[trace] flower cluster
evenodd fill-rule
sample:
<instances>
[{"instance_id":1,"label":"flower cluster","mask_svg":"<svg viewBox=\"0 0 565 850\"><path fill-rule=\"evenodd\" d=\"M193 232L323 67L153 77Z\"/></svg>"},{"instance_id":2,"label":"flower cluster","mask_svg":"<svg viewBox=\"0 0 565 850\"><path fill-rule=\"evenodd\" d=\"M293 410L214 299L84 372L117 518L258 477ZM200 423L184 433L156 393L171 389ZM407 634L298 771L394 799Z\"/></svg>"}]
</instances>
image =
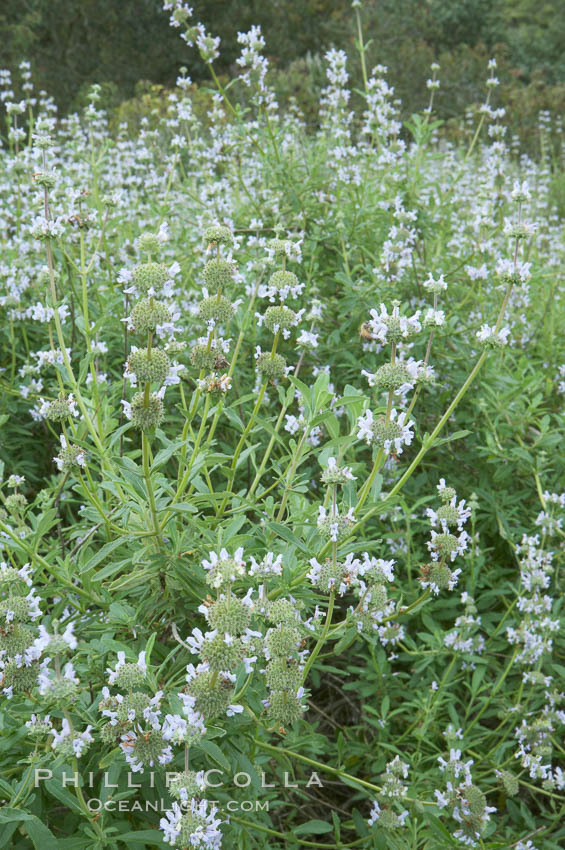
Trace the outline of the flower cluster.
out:
<instances>
[{"instance_id":1,"label":"flower cluster","mask_svg":"<svg viewBox=\"0 0 565 850\"><path fill-rule=\"evenodd\" d=\"M287 269L287 261L299 257L298 246L289 240L277 238L268 242L269 262L280 266L270 273L267 284L259 287L258 294L276 305L267 308L264 314L257 313L258 324L267 327L275 337L270 352L264 352L257 345L255 354L256 368L263 382L281 380L287 373L286 359L277 352L280 336L288 340L292 329L300 323L305 313L304 309L295 311L284 304L289 298L296 299L302 292L304 288L295 273Z\"/></svg>"},{"instance_id":2,"label":"flower cluster","mask_svg":"<svg viewBox=\"0 0 565 850\"><path fill-rule=\"evenodd\" d=\"M552 649L552 635L559 629L559 621L552 619L551 614L553 600L546 591L549 587L554 569L552 564L553 553L542 548L539 535L530 536L524 535L521 542L516 548L520 561L520 594L516 603L521 615L519 625L508 627L506 631L509 643L518 647L519 651L516 658L517 663L530 666L535 665L544 654Z\"/></svg>"},{"instance_id":3,"label":"flower cluster","mask_svg":"<svg viewBox=\"0 0 565 850\"><path fill-rule=\"evenodd\" d=\"M413 427L415 423L412 419L407 421L407 415L405 411L399 413L393 408L388 415L375 417L369 408L357 421L358 432L357 436L368 444L382 449L387 456L393 453L402 454L404 446L410 446L414 437Z\"/></svg>"},{"instance_id":4,"label":"flower cluster","mask_svg":"<svg viewBox=\"0 0 565 850\"><path fill-rule=\"evenodd\" d=\"M389 588L394 580L394 560L387 560L373 557L365 552L358 563L355 576L351 583L353 590L359 601L356 606L350 606L348 615L358 631L370 634L376 633L383 646L389 645L394 646L405 637L405 627L391 620L395 610L395 602L389 598Z\"/></svg>"},{"instance_id":5,"label":"flower cluster","mask_svg":"<svg viewBox=\"0 0 565 850\"><path fill-rule=\"evenodd\" d=\"M553 744L558 728L565 725L565 695L553 685L553 677L543 673L542 668L545 656L551 655L553 645L553 637L559 630L559 619L552 617L553 599L548 592L554 570L553 561L555 553L545 548L545 540L552 537L552 531L561 517L554 518L554 513L563 509L565 498L564 494L543 492L543 501L545 508L542 519L536 523L543 528L543 535L524 536L516 548L520 570L520 589L517 601L520 618L518 625L506 627L506 636L509 643L515 646L515 663L527 668L522 677L523 684L531 690L542 688L544 700L523 716L515 731L518 748L515 755L533 780L540 780L546 790L565 789L565 775L562 768L552 763Z\"/></svg>"},{"instance_id":6,"label":"flower cluster","mask_svg":"<svg viewBox=\"0 0 565 850\"><path fill-rule=\"evenodd\" d=\"M159 255L162 244L167 239L167 231L162 229L158 234L148 232L141 235L138 241L139 252L147 258L124 276L128 285L125 290L126 295L137 295L140 299L133 308L131 314L124 320L133 333L146 343L142 349L133 345L125 367L124 376L135 388L139 383L144 387L133 396L131 402L121 400L125 414L135 427L144 432L152 431L163 421L164 415L163 399L168 385L179 383L178 373L183 367L171 361L165 348L155 345L155 340L162 335L174 333L174 318L169 302L172 291L174 277L180 270L178 263L168 266L153 259Z\"/></svg>"},{"instance_id":7,"label":"flower cluster","mask_svg":"<svg viewBox=\"0 0 565 850\"><path fill-rule=\"evenodd\" d=\"M398 813L394 805L405 797L408 789L403 780L408 778L409 765L397 756L387 764L386 770L380 777L382 789L375 801L368 821L370 825L377 824L384 829L393 830L404 826L409 812L405 809Z\"/></svg>"},{"instance_id":8,"label":"flower cluster","mask_svg":"<svg viewBox=\"0 0 565 850\"><path fill-rule=\"evenodd\" d=\"M202 273L205 284L202 288L203 297L198 304L197 311L198 318L205 326L205 333L197 338L191 348L190 355L191 364L199 370L198 387L199 391L224 396L231 387L231 374L224 371L228 365L225 355L229 352L230 339L225 336L225 329L234 315L238 302L232 301L234 288L238 274L236 265L233 258L234 238L230 229L227 225L216 224L205 228L203 236L209 254L213 254L205 263Z\"/></svg>"},{"instance_id":9,"label":"flower cluster","mask_svg":"<svg viewBox=\"0 0 565 850\"><path fill-rule=\"evenodd\" d=\"M436 596L443 589L453 590L457 584L461 569L452 570L448 563L453 562L458 555L464 554L468 546L469 534L462 528L472 513L464 500L457 502L457 495L454 489L445 485L444 479L440 479L440 483L437 488L442 504L437 510L427 508L426 513L431 525L431 539L427 544L433 562L421 567L422 575L420 579L422 586L430 589Z\"/></svg>"},{"instance_id":10,"label":"flower cluster","mask_svg":"<svg viewBox=\"0 0 565 850\"><path fill-rule=\"evenodd\" d=\"M481 625L481 617L477 613L475 601L470 594L464 591L461 595L461 601L465 607L464 614L456 618L453 628L444 636L444 645L459 653L462 658L461 665L463 669L475 667L473 657L481 654L485 647L485 639L479 632Z\"/></svg>"},{"instance_id":11,"label":"flower cluster","mask_svg":"<svg viewBox=\"0 0 565 850\"><path fill-rule=\"evenodd\" d=\"M173 758L173 746L197 743L206 731L200 717L191 712L187 712L187 719L177 714L163 714L161 705L164 695L163 691L148 693L147 675L148 671L144 651L140 652L136 662L126 660L126 653L120 650L115 669L108 668L108 684L121 691L112 695L108 685L103 688L99 709L106 722L101 731L102 741L119 746L131 770L135 772L143 772L145 768L163 766L171 762Z\"/></svg>"},{"instance_id":12,"label":"flower cluster","mask_svg":"<svg viewBox=\"0 0 565 850\"><path fill-rule=\"evenodd\" d=\"M448 809L452 817L459 825L453 834L461 843L471 847L478 847L482 834L490 818L490 814L497 809L488 805L485 795L477 785L473 784L471 769L474 760L461 761L461 750L451 747L447 761L442 757L438 757L440 769L445 778L446 790L436 789L434 793L440 809Z\"/></svg>"},{"instance_id":13,"label":"flower cluster","mask_svg":"<svg viewBox=\"0 0 565 850\"><path fill-rule=\"evenodd\" d=\"M40 659L42 655L42 645L36 638L36 630L35 622L41 615L38 597L32 583L30 565L26 564L18 569L1 561L0 566L0 687L4 695L9 698L16 694L31 692L37 684L40 671Z\"/></svg>"}]
</instances>

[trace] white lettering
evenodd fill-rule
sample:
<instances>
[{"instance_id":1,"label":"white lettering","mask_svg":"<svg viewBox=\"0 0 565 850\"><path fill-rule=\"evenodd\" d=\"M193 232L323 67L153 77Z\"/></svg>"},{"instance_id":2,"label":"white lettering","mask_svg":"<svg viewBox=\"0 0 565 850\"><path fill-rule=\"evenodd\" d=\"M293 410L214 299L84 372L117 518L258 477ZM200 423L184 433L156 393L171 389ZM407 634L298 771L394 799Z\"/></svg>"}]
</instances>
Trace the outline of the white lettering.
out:
<instances>
[{"instance_id":1,"label":"white lettering","mask_svg":"<svg viewBox=\"0 0 565 850\"><path fill-rule=\"evenodd\" d=\"M51 779L53 775L52 770L48 769L38 769L36 768L34 772L34 787L37 788L40 781L45 781L43 780Z\"/></svg>"}]
</instances>

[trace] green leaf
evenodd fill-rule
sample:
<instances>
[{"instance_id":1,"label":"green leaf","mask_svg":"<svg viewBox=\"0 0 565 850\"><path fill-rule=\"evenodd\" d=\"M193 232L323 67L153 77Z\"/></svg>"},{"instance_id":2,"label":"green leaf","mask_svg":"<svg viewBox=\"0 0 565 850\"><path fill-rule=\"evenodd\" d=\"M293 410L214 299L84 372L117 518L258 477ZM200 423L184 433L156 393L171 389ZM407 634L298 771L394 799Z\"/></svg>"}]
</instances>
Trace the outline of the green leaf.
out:
<instances>
[{"instance_id":1,"label":"green leaf","mask_svg":"<svg viewBox=\"0 0 565 850\"><path fill-rule=\"evenodd\" d=\"M58 842L54 835L37 817L33 816L30 820L25 823L25 828L35 847L39 850L58 850Z\"/></svg>"},{"instance_id":2,"label":"green leaf","mask_svg":"<svg viewBox=\"0 0 565 850\"><path fill-rule=\"evenodd\" d=\"M0 811L0 823L4 823L23 822L25 830L32 841L35 848L39 850L58 850L57 840L53 834L36 816L15 808L3 807Z\"/></svg>"},{"instance_id":3,"label":"green leaf","mask_svg":"<svg viewBox=\"0 0 565 850\"><path fill-rule=\"evenodd\" d=\"M349 628L336 644L333 650L333 654L338 655L342 653L353 644L359 634L358 630L355 628Z\"/></svg>"},{"instance_id":4,"label":"green leaf","mask_svg":"<svg viewBox=\"0 0 565 850\"><path fill-rule=\"evenodd\" d=\"M314 819L300 825L294 829L294 834L298 835L307 834L322 834L331 832L333 828L331 824L323 821Z\"/></svg>"},{"instance_id":5,"label":"green leaf","mask_svg":"<svg viewBox=\"0 0 565 850\"><path fill-rule=\"evenodd\" d=\"M487 665L481 665L476 668L473 673L472 677L471 686L471 690L474 695L479 689L483 679L487 671Z\"/></svg>"},{"instance_id":6,"label":"green leaf","mask_svg":"<svg viewBox=\"0 0 565 850\"><path fill-rule=\"evenodd\" d=\"M131 557L126 559L111 563L96 573L91 580L94 582L100 582L110 577L121 570L127 565L131 565Z\"/></svg>"},{"instance_id":7,"label":"green leaf","mask_svg":"<svg viewBox=\"0 0 565 850\"><path fill-rule=\"evenodd\" d=\"M210 758L227 771L230 771L231 765L223 753L217 745L211 741L201 740L197 746L206 753Z\"/></svg>"},{"instance_id":8,"label":"green leaf","mask_svg":"<svg viewBox=\"0 0 565 850\"><path fill-rule=\"evenodd\" d=\"M156 638L156 632L153 632L150 636L147 642L145 651L146 653L146 663L149 664L150 662L151 654Z\"/></svg>"},{"instance_id":9,"label":"green leaf","mask_svg":"<svg viewBox=\"0 0 565 850\"><path fill-rule=\"evenodd\" d=\"M150 830L140 830L136 832L131 831L117 836L118 840L129 845L141 844L145 844L149 843L161 846L163 842L163 833L157 830Z\"/></svg>"},{"instance_id":10,"label":"green leaf","mask_svg":"<svg viewBox=\"0 0 565 850\"><path fill-rule=\"evenodd\" d=\"M62 783L62 770L60 775L47 780L42 785L48 793L56 798L68 808L82 815L83 812L74 794L65 787ZM72 772L67 766L67 774L70 776Z\"/></svg>"},{"instance_id":11,"label":"green leaf","mask_svg":"<svg viewBox=\"0 0 565 850\"><path fill-rule=\"evenodd\" d=\"M190 514L198 513L198 508L194 505L190 503L177 503L167 508L167 511L170 511L172 513L192 513Z\"/></svg>"},{"instance_id":12,"label":"green leaf","mask_svg":"<svg viewBox=\"0 0 565 850\"><path fill-rule=\"evenodd\" d=\"M446 437L442 438L437 438L432 442L430 442L429 448L438 446L446 444L453 441L461 439L472 433L470 430L460 430ZM426 443L426 437L425 435L423 442Z\"/></svg>"},{"instance_id":13,"label":"green leaf","mask_svg":"<svg viewBox=\"0 0 565 850\"><path fill-rule=\"evenodd\" d=\"M332 810L331 812L334 830L334 835L337 843L339 844L341 839L341 824L340 819L336 812Z\"/></svg>"},{"instance_id":14,"label":"green leaf","mask_svg":"<svg viewBox=\"0 0 565 850\"><path fill-rule=\"evenodd\" d=\"M297 378L293 376L289 376L289 380L292 385L298 390L301 396L304 405L308 414L310 414L312 407L312 403L311 394L309 388L301 381Z\"/></svg>"},{"instance_id":15,"label":"green leaf","mask_svg":"<svg viewBox=\"0 0 565 850\"><path fill-rule=\"evenodd\" d=\"M98 766L100 770L104 770L115 762L120 753L120 749L116 747L113 749L102 758L99 763Z\"/></svg>"},{"instance_id":16,"label":"green leaf","mask_svg":"<svg viewBox=\"0 0 565 850\"><path fill-rule=\"evenodd\" d=\"M274 532L280 537L288 542L292 543L305 554L309 553L308 547L301 541L285 526L279 523L273 521L268 523L267 522L267 527Z\"/></svg>"},{"instance_id":17,"label":"green leaf","mask_svg":"<svg viewBox=\"0 0 565 850\"><path fill-rule=\"evenodd\" d=\"M352 815L353 821L355 825L356 830L360 837L364 837L368 835L369 832L368 827L366 820L360 813L358 809L354 808L352 811Z\"/></svg>"},{"instance_id":18,"label":"green leaf","mask_svg":"<svg viewBox=\"0 0 565 850\"><path fill-rule=\"evenodd\" d=\"M176 440L157 452L157 453L154 457L152 465L151 464L152 470L155 470L166 463L173 455L179 452L183 444L183 440Z\"/></svg>"},{"instance_id":19,"label":"green leaf","mask_svg":"<svg viewBox=\"0 0 565 850\"><path fill-rule=\"evenodd\" d=\"M102 562L105 558L126 542L134 539L130 537L120 537L115 540L102 546L84 565L80 567L80 573L86 572L92 569Z\"/></svg>"}]
</instances>

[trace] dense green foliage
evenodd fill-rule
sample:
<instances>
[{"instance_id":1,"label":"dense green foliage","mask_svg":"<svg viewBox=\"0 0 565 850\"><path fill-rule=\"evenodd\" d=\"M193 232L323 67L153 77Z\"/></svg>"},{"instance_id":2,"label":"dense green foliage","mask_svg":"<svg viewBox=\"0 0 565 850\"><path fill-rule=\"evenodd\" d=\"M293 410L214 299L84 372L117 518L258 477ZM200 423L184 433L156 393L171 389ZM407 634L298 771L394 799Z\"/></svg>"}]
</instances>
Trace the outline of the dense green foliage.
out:
<instances>
[{"instance_id":1,"label":"dense green foliage","mask_svg":"<svg viewBox=\"0 0 565 850\"><path fill-rule=\"evenodd\" d=\"M373 70L362 30L355 66L334 49L312 65L325 81L307 122L295 109L279 109L256 29L230 51L245 51L232 82L216 70L215 46L202 35L199 47L214 99L181 77L156 114L142 117L138 134L116 128L95 87L81 112L57 121L50 99L5 100L8 119L0 153L0 743L0 848L55 850L146 848L277 850L364 848L371 850L560 850L565 840L565 641L563 632L565 321L564 136L536 122L537 160L517 149L492 103L498 92L495 63L482 63L481 107L445 134L435 111L437 69L419 71L435 80L416 94L427 107L404 122L383 68ZM439 3L418 6L442 20L447 48L472 22L454 21ZM182 47L187 68L199 52Z\"/></svg>"},{"instance_id":2,"label":"dense green foliage","mask_svg":"<svg viewBox=\"0 0 565 850\"><path fill-rule=\"evenodd\" d=\"M496 54L504 87L502 102L516 101L516 111L526 115L527 128L514 119L514 127L524 135L533 133L539 110L550 108L561 112L565 98L565 64L562 47L565 34L565 3L561 0L540 3L529 0L383 0L365 3L362 12L364 28L370 41L367 64L385 64L389 70L389 80L403 104L406 116L423 108L427 65L438 59L444 68L442 93L436 104L440 118L459 116L465 107L479 100L484 58ZM0 27L4 35L0 47L0 66L15 72L20 60L31 60L36 84L48 90L63 111L84 106L87 89L92 83L103 83L105 105L114 108L150 84L172 88L181 65L185 65L197 85L207 81L201 65L194 56L187 55L158 0L26 0L4 0L0 13ZM323 77L319 67L323 50L332 46L354 53L357 31L349 0L283 0L271 3L245 0L198 0L193 4L196 16L223 41L218 73L232 74L237 53L236 34L259 24L267 40L267 51L272 64L274 85L283 99L295 94L313 115ZM314 85L314 96L307 95Z\"/></svg>"}]
</instances>

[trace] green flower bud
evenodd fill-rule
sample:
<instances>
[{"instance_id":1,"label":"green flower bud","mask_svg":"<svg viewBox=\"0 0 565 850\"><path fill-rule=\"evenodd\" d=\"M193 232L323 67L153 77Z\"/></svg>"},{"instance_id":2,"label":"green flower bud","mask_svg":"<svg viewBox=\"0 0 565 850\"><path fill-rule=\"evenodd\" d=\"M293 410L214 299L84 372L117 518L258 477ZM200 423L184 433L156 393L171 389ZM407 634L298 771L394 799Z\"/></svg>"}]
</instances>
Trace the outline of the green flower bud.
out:
<instances>
[{"instance_id":1,"label":"green flower bud","mask_svg":"<svg viewBox=\"0 0 565 850\"><path fill-rule=\"evenodd\" d=\"M222 244L228 246L233 245L233 236L228 227L220 225L214 225L207 227L204 233L204 240L206 244Z\"/></svg>"},{"instance_id":2,"label":"green flower bud","mask_svg":"<svg viewBox=\"0 0 565 850\"><path fill-rule=\"evenodd\" d=\"M439 520L445 522L446 525L451 527L456 526L459 520L459 514L456 507L446 502L437 511L437 516Z\"/></svg>"},{"instance_id":3,"label":"green flower bud","mask_svg":"<svg viewBox=\"0 0 565 850\"><path fill-rule=\"evenodd\" d=\"M5 623L5 610L13 610L11 605L5 606L0 604L0 621L2 624L0 631L0 651L4 650L8 657L12 658L17 655L23 653L33 642L32 633L28 627L18 622L13 622L7 626Z\"/></svg>"},{"instance_id":4,"label":"green flower bud","mask_svg":"<svg viewBox=\"0 0 565 850\"><path fill-rule=\"evenodd\" d=\"M330 514L324 516L320 515L317 521L317 526L319 531L326 539L334 541L340 539L347 534L354 523L353 519L346 515L341 515L333 516Z\"/></svg>"},{"instance_id":5,"label":"green flower bud","mask_svg":"<svg viewBox=\"0 0 565 850\"><path fill-rule=\"evenodd\" d=\"M466 786L462 792L472 814L478 817L482 816L486 807L486 798L483 792L477 787L471 784Z\"/></svg>"},{"instance_id":6,"label":"green flower bud","mask_svg":"<svg viewBox=\"0 0 565 850\"><path fill-rule=\"evenodd\" d=\"M213 350L208 350L208 346L205 344L196 344L191 348L190 359L192 364L200 369L211 370L214 368L215 354Z\"/></svg>"},{"instance_id":7,"label":"green flower bud","mask_svg":"<svg viewBox=\"0 0 565 850\"><path fill-rule=\"evenodd\" d=\"M459 547L459 542L457 537L449 533L436 534L433 540L433 547L435 551L439 553L442 557L446 557L457 551Z\"/></svg>"},{"instance_id":8,"label":"green flower bud","mask_svg":"<svg viewBox=\"0 0 565 850\"><path fill-rule=\"evenodd\" d=\"M390 643L395 644L399 639L399 635L401 635L400 629L400 625L396 623L392 623L388 622L383 626L382 633L380 630L379 633L380 639L383 644Z\"/></svg>"},{"instance_id":9,"label":"green flower bud","mask_svg":"<svg viewBox=\"0 0 565 850\"><path fill-rule=\"evenodd\" d=\"M59 655L67 653L70 648L68 644L61 635L55 634L50 637L49 643L44 648L45 654L54 655Z\"/></svg>"},{"instance_id":10,"label":"green flower bud","mask_svg":"<svg viewBox=\"0 0 565 850\"><path fill-rule=\"evenodd\" d=\"M219 633L213 638L204 641L201 651L201 655L204 661L208 662L211 670L221 672L233 672L239 665L243 659L245 652L243 644L239 638L230 638L227 643L225 634Z\"/></svg>"},{"instance_id":11,"label":"green flower bud","mask_svg":"<svg viewBox=\"0 0 565 850\"><path fill-rule=\"evenodd\" d=\"M225 395L231 387L231 377L226 374L218 375L215 371L201 380L197 381L198 385L202 392L210 393L216 395Z\"/></svg>"},{"instance_id":12,"label":"green flower bud","mask_svg":"<svg viewBox=\"0 0 565 850\"><path fill-rule=\"evenodd\" d=\"M38 274L37 281L40 286L49 286L50 282L50 273L48 268L46 266L40 270ZM53 272L55 283L58 283L60 279L60 273L55 269L53 269Z\"/></svg>"},{"instance_id":13,"label":"green flower bud","mask_svg":"<svg viewBox=\"0 0 565 850\"><path fill-rule=\"evenodd\" d=\"M119 736L119 727L110 723L106 723L102 728L100 734L102 743L113 745L117 743Z\"/></svg>"},{"instance_id":14,"label":"green flower bud","mask_svg":"<svg viewBox=\"0 0 565 850\"><path fill-rule=\"evenodd\" d=\"M385 417L379 417L374 420L373 427L374 443L380 446L390 442L390 444L395 445L395 440L403 439L404 429L397 421L392 420L387 423Z\"/></svg>"},{"instance_id":15,"label":"green flower bud","mask_svg":"<svg viewBox=\"0 0 565 850\"><path fill-rule=\"evenodd\" d=\"M441 589L448 589L452 578L452 572L448 566L444 564L432 564L429 574L429 581Z\"/></svg>"},{"instance_id":16,"label":"green flower bud","mask_svg":"<svg viewBox=\"0 0 565 850\"><path fill-rule=\"evenodd\" d=\"M148 431L157 426L161 423L164 417L164 407L162 399L155 393L150 394L147 407L145 407L144 392L139 392L133 398L131 404L131 420L134 426L144 431Z\"/></svg>"},{"instance_id":17,"label":"green flower bud","mask_svg":"<svg viewBox=\"0 0 565 850\"><path fill-rule=\"evenodd\" d=\"M135 691L125 696L122 702L115 701L115 707L118 723L123 725L132 726L131 713L133 713L134 719L138 722L144 722L144 718L143 714L144 710L150 706L150 697L144 693L139 691ZM137 673L129 671L125 675L126 680L131 681L136 684L140 684L144 681L144 677L138 674L143 673L138 666ZM135 667L138 665L130 664L124 666Z\"/></svg>"},{"instance_id":18,"label":"green flower bud","mask_svg":"<svg viewBox=\"0 0 565 850\"><path fill-rule=\"evenodd\" d=\"M52 680L51 686L47 694L43 694L43 698L48 703L56 703L68 705L76 700L79 691L77 684L69 679L65 678L56 678Z\"/></svg>"},{"instance_id":19,"label":"green flower bud","mask_svg":"<svg viewBox=\"0 0 565 850\"><path fill-rule=\"evenodd\" d=\"M146 299L139 302L133 309L131 315L131 320L136 332L143 335L155 332L158 325L162 325L172 320L170 312L166 306L160 302L152 299Z\"/></svg>"},{"instance_id":20,"label":"green flower bud","mask_svg":"<svg viewBox=\"0 0 565 850\"><path fill-rule=\"evenodd\" d=\"M55 460L57 467L60 471L68 472L74 468L80 468L85 466L85 451L78 446L67 444L63 435L61 435L61 441L63 444Z\"/></svg>"},{"instance_id":21,"label":"green flower bud","mask_svg":"<svg viewBox=\"0 0 565 850\"><path fill-rule=\"evenodd\" d=\"M275 257L280 258L287 256L287 248L290 244L288 240L278 238L274 238L269 240L268 247L273 252Z\"/></svg>"},{"instance_id":22,"label":"green flower bud","mask_svg":"<svg viewBox=\"0 0 565 850\"><path fill-rule=\"evenodd\" d=\"M278 354L266 353L261 353L257 359L257 369L266 379L273 380L280 379L285 376L286 364L285 358Z\"/></svg>"},{"instance_id":23,"label":"green flower bud","mask_svg":"<svg viewBox=\"0 0 565 850\"><path fill-rule=\"evenodd\" d=\"M266 637L265 643L269 654L273 657L287 657L292 656L296 653L300 639L300 634L298 630L292 626L280 625L277 628L270 630Z\"/></svg>"},{"instance_id":24,"label":"green flower bud","mask_svg":"<svg viewBox=\"0 0 565 850\"><path fill-rule=\"evenodd\" d=\"M372 611L380 611L384 609L388 600L388 592L387 587L383 584L370 584L370 595L371 597L369 605Z\"/></svg>"},{"instance_id":25,"label":"green flower bud","mask_svg":"<svg viewBox=\"0 0 565 850\"><path fill-rule=\"evenodd\" d=\"M301 685L302 673L298 661L294 659L276 658L268 662L266 669L266 683L270 690L283 691L281 690L296 692Z\"/></svg>"},{"instance_id":26,"label":"green flower bud","mask_svg":"<svg viewBox=\"0 0 565 850\"><path fill-rule=\"evenodd\" d=\"M208 816L202 815L198 808L184 806L182 810L183 813L178 823L177 828L179 831L177 839L175 841L175 845L186 850L199 846L204 847L220 846L214 842L214 845L204 838L204 843L200 843L200 835L205 836L209 826ZM181 7L179 11L183 12L185 10ZM212 39L208 38L204 41L209 41ZM194 840L196 835L198 843Z\"/></svg>"},{"instance_id":27,"label":"green flower bud","mask_svg":"<svg viewBox=\"0 0 565 850\"><path fill-rule=\"evenodd\" d=\"M168 780L168 790L172 797L180 800L198 798L202 796L203 786L202 781L197 778L197 773L193 771L178 773Z\"/></svg>"},{"instance_id":28,"label":"green flower bud","mask_svg":"<svg viewBox=\"0 0 565 850\"><path fill-rule=\"evenodd\" d=\"M296 313L285 306L275 306L267 308L264 318L264 325L274 333L280 330L287 330L294 326L296 322Z\"/></svg>"},{"instance_id":29,"label":"green flower bud","mask_svg":"<svg viewBox=\"0 0 565 850\"><path fill-rule=\"evenodd\" d=\"M50 723L37 717L28 727L28 734L31 738L40 739L50 734L52 727Z\"/></svg>"},{"instance_id":30,"label":"green flower bud","mask_svg":"<svg viewBox=\"0 0 565 850\"><path fill-rule=\"evenodd\" d=\"M451 487L443 487L439 490L438 490L440 498L446 503L451 501L452 499L456 497L456 490Z\"/></svg>"},{"instance_id":31,"label":"green flower bud","mask_svg":"<svg viewBox=\"0 0 565 850\"><path fill-rule=\"evenodd\" d=\"M164 750L168 749L169 743L164 739L160 730L151 729L137 735L133 741L133 745L129 750L130 754L136 759L144 764L160 765L159 759L162 755Z\"/></svg>"},{"instance_id":32,"label":"green flower bud","mask_svg":"<svg viewBox=\"0 0 565 850\"><path fill-rule=\"evenodd\" d=\"M221 290L232 282L235 271L235 266L233 262L220 258L215 258L208 261L205 266L203 272L204 278L207 285L213 291Z\"/></svg>"},{"instance_id":33,"label":"green flower bud","mask_svg":"<svg viewBox=\"0 0 565 850\"><path fill-rule=\"evenodd\" d=\"M28 504L27 498L22 493L13 493L6 497L5 502L5 506L11 515L12 514L22 512Z\"/></svg>"},{"instance_id":34,"label":"green flower bud","mask_svg":"<svg viewBox=\"0 0 565 850\"><path fill-rule=\"evenodd\" d=\"M391 808L385 806L380 809L378 817L378 825L384 829L389 830L393 830L402 825L399 815Z\"/></svg>"},{"instance_id":35,"label":"green flower bud","mask_svg":"<svg viewBox=\"0 0 565 850\"><path fill-rule=\"evenodd\" d=\"M22 592L17 594L26 596L29 591L27 585L18 573L18 570L11 566L7 565L4 569L0 570L0 586L4 585L7 588L13 590L15 585L18 590Z\"/></svg>"},{"instance_id":36,"label":"green flower bud","mask_svg":"<svg viewBox=\"0 0 565 850\"><path fill-rule=\"evenodd\" d=\"M38 675L40 671L40 665L39 661L34 661L28 666L24 665L19 668L14 660L9 660L4 666L2 673L2 688L7 689L12 688L14 693L29 693L37 684Z\"/></svg>"},{"instance_id":37,"label":"green flower bud","mask_svg":"<svg viewBox=\"0 0 565 850\"><path fill-rule=\"evenodd\" d=\"M131 353L128 360L128 369L131 373L135 374L140 382L154 382L161 386L169 373L170 365L170 361L168 355L162 349L152 349L150 353L145 349L140 349Z\"/></svg>"},{"instance_id":38,"label":"green flower bud","mask_svg":"<svg viewBox=\"0 0 565 850\"><path fill-rule=\"evenodd\" d=\"M76 405L71 394L68 398L61 394L57 399L48 404L48 405L43 411L45 418L51 421L55 421L60 422L77 413Z\"/></svg>"},{"instance_id":39,"label":"green flower bud","mask_svg":"<svg viewBox=\"0 0 565 850\"><path fill-rule=\"evenodd\" d=\"M328 485L344 485L351 481L356 480L352 473L351 467L343 466L339 466L334 458L330 458L328 461L328 465L322 473L321 478L322 482Z\"/></svg>"},{"instance_id":40,"label":"green flower bud","mask_svg":"<svg viewBox=\"0 0 565 850\"><path fill-rule=\"evenodd\" d=\"M199 305L199 315L202 320L206 322L213 320L218 323L225 324L230 320L233 314L233 308L231 303L225 296L214 296L203 299Z\"/></svg>"},{"instance_id":41,"label":"green flower bud","mask_svg":"<svg viewBox=\"0 0 565 850\"><path fill-rule=\"evenodd\" d=\"M397 390L405 384L412 383L412 377L407 367L401 362L388 363L381 366L377 371L374 377L374 386L380 390L393 391Z\"/></svg>"},{"instance_id":42,"label":"green flower bud","mask_svg":"<svg viewBox=\"0 0 565 850\"><path fill-rule=\"evenodd\" d=\"M174 8L171 18L178 24L186 24L190 15L189 10L183 6Z\"/></svg>"},{"instance_id":43,"label":"green flower bud","mask_svg":"<svg viewBox=\"0 0 565 850\"><path fill-rule=\"evenodd\" d=\"M116 671L113 683L117 689L129 690L144 683L146 674L142 668L137 663L131 662L126 662L119 667Z\"/></svg>"},{"instance_id":44,"label":"green flower bud","mask_svg":"<svg viewBox=\"0 0 565 850\"><path fill-rule=\"evenodd\" d=\"M267 709L267 717L269 722L274 725L287 726L300 719L306 709L295 695L286 691L274 691L269 696L269 705Z\"/></svg>"},{"instance_id":45,"label":"green flower bud","mask_svg":"<svg viewBox=\"0 0 565 850\"><path fill-rule=\"evenodd\" d=\"M159 293L170 276L166 265L152 262L148 262L136 266L133 272L133 283L141 293L147 293L151 288L155 293Z\"/></svg>"},{"instance_id":46,"label":"green flower bud","mask_svg":"<svg viewBox=\"0 0 565 850\"><path fill-rule=\"evenodd\" d=\"M36 185L44 187L48 189L52 189L56 184L56 177L54 173L47 172L43 172L38 174L34 177L34 181Z\"/></svg>"},{"instance_id":47,"label":"green flower bud","mask_svg":"<svg viewBox=\"0 0 565 850\"><path fill-rule=\"evenodd\" d=\"M156 234L147 232L141 235L138 243L140 252L148 255L158 254L161 246L161 244Z\"/></svg>"},{"instance_id":48,"label":"green flower bud","mask_svg":"<svg viewBox=\"0 0 565 850\"><path fill-rule=\"evenodd\" d=\"M224 597L219 599L208 608L207 617L208 622L212 628L217 630L222 634L227 633L231 635L238 635L244 632L249 626L251 619L251 613L249 607L238 598L231 594L230 597Z\"/></svg>"},{"instance_id":49,"label":"green flower bud","mask_svg":"<svg viewBox=\"0 0 565 850\"><path fill-rule=\"evenodd\" d=\"M292 272L284 270L276 270L271 276L269 280L269 286L278 291L289 288L290 289L296 287L299 282L297 276Z\"/></svg>"},{"instance_id":50,"label":"green flower bud","mask_svg":"<svg viewBox=\"0 0 565 850\"><path fill-rule=\"evenodd\" d=\"M219 715L224 714L230 704L234 694L234 686L230 679L211 671L207 671L197 674L187 685L186 692L195 698L195 711L199 712L207 720L211 720Z\"/></svg>"},{"instance_id":51,"label":"green flower bud","mask_svg":"<svg viewBox=\"0 0 565 850\"><path fill-rule=\"evenodd\" d=\"M296 602L292 602L286 599L279 599L267 603L266 610L266 615L269 621L276 625L283 624L289 625L296 622L298 618L298 614Z\"/></svg>"},{"instance_id":52,"label":"green flower bud","mask_svg":"<svg viewBox=\"0 0 565 850\"><path fill-rule=\"evenodd\" d=\"M511 771L505 770L500 772L499 778L508 796L512 797L517 795L519 792L519 780Z\"/></svg>"},{"instance_id":53,"label":"green flower bud","mask_svg":"<svg viewBox=\"0 0 565 850\"><path fill-rule=\"evenodd\" d=\"M316 587L324 593L328 594L339 588L344 575L344 566L339 562L333 563L332 559L327 559L320 565L320 569L316 571L316 575L313 581ZM329 529L326 536L330 537ZM347 523L346 528L349 528L349 523ZM338 517L338 523L341 518Z\"/></svg>"}]
</instances>

